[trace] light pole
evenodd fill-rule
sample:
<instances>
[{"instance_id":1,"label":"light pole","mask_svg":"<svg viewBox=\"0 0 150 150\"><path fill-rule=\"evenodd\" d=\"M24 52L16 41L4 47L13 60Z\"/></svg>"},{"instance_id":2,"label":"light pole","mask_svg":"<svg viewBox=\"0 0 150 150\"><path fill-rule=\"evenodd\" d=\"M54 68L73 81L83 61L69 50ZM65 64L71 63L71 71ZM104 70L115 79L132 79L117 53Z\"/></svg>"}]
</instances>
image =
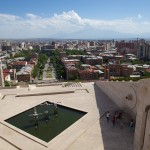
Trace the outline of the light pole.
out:
<instances>
[{"instance_id":1,"label":"light pole","mask_svg":"<svg viewBox=\"0 0 150 150\"><path fill-rule=\"evenodd\" d=\"M3 74L2 63L0 59L0 81L1 87L5 87Z\"/></svg>"},{"instance_id":2,"label":"light pole","mask_svg":"<svg viewBox=\"0 0 150 150\"><path fill-rule=\"evenodd\" d=\"M105 77L108 81L110 78L110 72L109 63L107 63L105 67L106 67L106 71L105 69L106 73Z\"/></svg>"}]
</instances>

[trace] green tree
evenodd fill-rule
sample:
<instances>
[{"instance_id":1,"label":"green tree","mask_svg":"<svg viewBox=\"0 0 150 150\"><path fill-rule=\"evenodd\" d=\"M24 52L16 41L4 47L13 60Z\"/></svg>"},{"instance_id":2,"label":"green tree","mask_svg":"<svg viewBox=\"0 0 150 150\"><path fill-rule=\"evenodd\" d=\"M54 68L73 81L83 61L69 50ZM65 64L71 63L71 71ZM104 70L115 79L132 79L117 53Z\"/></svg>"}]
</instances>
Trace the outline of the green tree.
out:
<instances>
[{"instance_id":1,"label":"green tree","mask_svg":"<svg viewBox=\"0 0 150 150\"><path fill-rule=\"evenodd\" d=\"M66 75L65 74L64 67L61 61L61 58L59 56L59 52L57 49L56 51L52 51L51 54L50 58L52 62L54 67L55 67L56 75L57 79L60 79L61 77L61 75L64 79Z\"/></svg>"},{"instance_id":2,"label":"green tree","mask_svg":"<svg viewBox=\"0 0 150 150\"><path fill-rule=\"evenodd\" d=\"M38 73L38 69L37 65L36 65L33 70L32 73L32 77L35 78L36 77Z\"/></svg>"},{"instance_id":3,"label":"green tree","mask_svg":"<svg viewBox=\"0 0 150 150\"><path fill-rule=\"evenodd\" d=\"M10 83L8 81L4 81L5 86L10 86Z\"/></svg>"}]
</instances>

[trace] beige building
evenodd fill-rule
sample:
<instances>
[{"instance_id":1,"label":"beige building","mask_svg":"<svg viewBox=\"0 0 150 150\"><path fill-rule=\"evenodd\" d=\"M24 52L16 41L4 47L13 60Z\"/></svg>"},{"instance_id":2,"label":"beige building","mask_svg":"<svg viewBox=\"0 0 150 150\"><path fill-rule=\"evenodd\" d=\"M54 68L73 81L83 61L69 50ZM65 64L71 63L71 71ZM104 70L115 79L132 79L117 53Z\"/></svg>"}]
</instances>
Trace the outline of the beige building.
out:
<instances>
[{"instance_id":1,"label":"beige building","mask_svg":"<svg viewBox=\"0 0 150 150\"><path fill-rule=\"evenodd\" d=\"M119 82L97 81L93 85L93 82L89 82L80 84L80 86L76 83L69 82L68 86L63 86L68 83L57 84L57 86L53 85L40 86L32 85L22 88L18 86L16 89L1 89L0 96L0 149L10 149L15 150L19 149L32 150L80 150L140 150L150 150L150 99L149 101L150 93L150 79L146 79L138 82ZM12 126L5 122L5 120L11 117L23 112L36 106L46 101L55 102L55 103L60 102L60 105L87 112L85 116L61 133L52 140L48 142L45 142L17 128ZM118 127L112 128L112 123L108 124L104 115L108 110L113 111L117 109L120 109L131 115L136 123L135 130L135 134L130 132L127 126L122 130ZM134 141L134 149L133 146L133 139ZM118 107L115 105L117 103Z\"/></svg>"}]
</instances>

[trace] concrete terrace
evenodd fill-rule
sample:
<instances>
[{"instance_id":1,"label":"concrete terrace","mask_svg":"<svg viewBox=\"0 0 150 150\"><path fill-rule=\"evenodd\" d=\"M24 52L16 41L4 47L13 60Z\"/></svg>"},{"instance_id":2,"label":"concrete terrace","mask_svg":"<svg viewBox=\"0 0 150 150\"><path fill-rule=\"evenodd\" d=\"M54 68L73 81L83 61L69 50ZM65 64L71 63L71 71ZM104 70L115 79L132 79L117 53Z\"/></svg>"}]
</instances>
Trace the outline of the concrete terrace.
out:
<instances>
[{"instance_id":1,"label":"concrete terrace","mask_svg":"<svg viewBox=\"0 0 150 150\"><path fill-rule=\"evenodd\" d=\"M100 91L98 87L92 83L82 83L82 86L73 86L65 88L60 85L54 86L32 87L28 88L8 89L1 90L0 92L3 98L0 102L0 150L13 150L17 149L34 150L82 150L133 150L133 139L134 133L130 132L127 125L121 130L119 124L113 127L111 122L107 124L105 116L101 118L101 117L108 109L111 113L119 109L104 93ZM15 115L39 104L47 100L53 102L61 102L61 106L62 105L74 108L80 110L88 112L85 116L61 133L51 141L47 143L32 136L6 123L4 120L9 118ZM36 94L39 93L51 93L51 95L26 96L24 97L16 97L16 95L29 94ZM62 93L68 91L73 91L67 94ZM55 94L55 92L62 92L59 94Z\"/></svg>"}]
</instances>

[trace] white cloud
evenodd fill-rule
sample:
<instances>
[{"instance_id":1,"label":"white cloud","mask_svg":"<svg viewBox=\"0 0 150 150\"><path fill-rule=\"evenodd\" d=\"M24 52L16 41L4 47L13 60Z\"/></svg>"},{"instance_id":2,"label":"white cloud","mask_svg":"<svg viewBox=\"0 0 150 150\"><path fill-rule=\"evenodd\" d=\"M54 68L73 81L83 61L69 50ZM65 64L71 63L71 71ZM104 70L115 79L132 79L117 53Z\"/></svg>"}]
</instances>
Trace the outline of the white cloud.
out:
<instances>
[{"instance_id":1,"label":"white cloud","mask_svg":"<svg viewBox=\"0 0 150 150\"><path fill-rule=\"evenodd\" d=\"M150 22L146 21L142 22L144 25L150 25Z\"/></svg>"},{"instance_id":2,"label":"white cloud","mask_svg":"<svg viewBox=\"0 0 150 150\"><path fill-rule=\"evenodd\" d=\"M36 14L27 13L25 18L8 14L0 14L0 21L1 19L0 26L0 37L3 38L18 38L23 37L21 38L28 37L53 37L53 35L58 34L56 35L75 33L79 32L84 30L85 31L89 32L90 29L93 29L97 31L103 30L119 32L129 34L139 34L145 32L150 32L148 21L142 22L136 21L136 19L132 18L128 18L117 20L106 20L82 18L73 10L68 12L64 12L61 14L54 14L54 16L50 17L43 17L35 15ZM140 19L143 17L139 14L138 17Z\"/></svg>"},{"instance_id":3,"label":"white cloud","mask_svg":"<svg viewBox=\"0 0 150 150\"><path fill-rule=\"evenodd\" d=\"M140 14L138 14L138 18L141 19L142 17L142 15Z\"/></svg>"},{"instance_id":4,"label":"white cloud","mask_svg":"<svg viewBox=\"0 0 150 150\"><path fill-rule=\"evenodd\" d=\"M26 16L30 19L41 19L41 17L30 13L27 13Z\"/></svg>"},{"instance_id":5,"label":"white cloud","mask_svg":"<svg viewBox=\"0 0 150 150\"><path fill-rule=\"evenodd\" d=\"M6 14L0 14L0 19L1 23L9 22L13 22L18 20L19 19L21 18L19 17L14 15Z\"/></svg>"}]
</instances>

